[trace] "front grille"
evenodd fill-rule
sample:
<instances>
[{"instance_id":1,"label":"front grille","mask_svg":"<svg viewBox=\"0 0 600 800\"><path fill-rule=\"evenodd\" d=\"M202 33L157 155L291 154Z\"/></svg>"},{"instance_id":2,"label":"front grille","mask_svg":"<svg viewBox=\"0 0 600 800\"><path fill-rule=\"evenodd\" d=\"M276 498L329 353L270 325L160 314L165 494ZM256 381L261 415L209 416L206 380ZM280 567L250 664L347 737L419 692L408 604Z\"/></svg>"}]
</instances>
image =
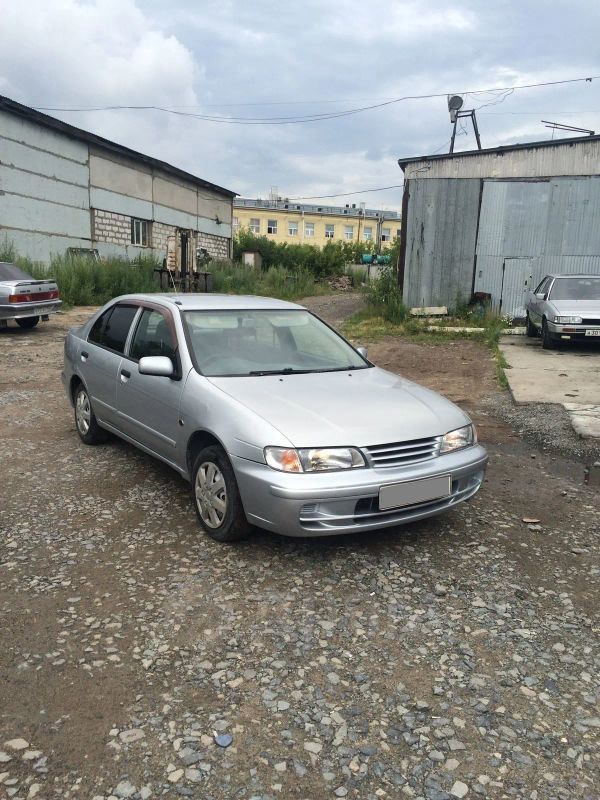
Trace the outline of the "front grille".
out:
<instances>
[{"instance_id":1,"label":"front grille","mask_svg":"<svg viewBox=\"0 0 600 800\"><path fill-rule=\"evenodd\" d=\"M600 318L582 318L582 324L589 325L600 325Z\"/></svg>"},{"instance_id":2,"label":"front grille","mask_svg":"<svg viewBox=\"0 0 600 800\"><path fill-rule=\"evenodd\" d=\"M373 466L377 468L394 467L427 460L438 455L441 440L440 436L395 443L383 444L364 448Z\"/></svg>"}]
</instances>

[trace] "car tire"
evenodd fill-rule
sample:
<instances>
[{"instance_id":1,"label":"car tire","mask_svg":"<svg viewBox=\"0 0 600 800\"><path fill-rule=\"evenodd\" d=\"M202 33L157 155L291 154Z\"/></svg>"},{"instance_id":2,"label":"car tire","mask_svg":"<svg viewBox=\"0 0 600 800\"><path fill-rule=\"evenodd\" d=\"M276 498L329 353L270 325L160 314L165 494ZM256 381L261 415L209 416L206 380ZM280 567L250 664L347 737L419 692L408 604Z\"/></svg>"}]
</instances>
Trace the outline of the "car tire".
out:
<instances>
[{"instance_id":1,"label":"car tire","mask_svg":"<svg viewBox=\"0 0 600 800\"><path fill-rule=\"evenodd\" d=\"M31 329L35 327L39 323L40 317L38 316L31 317L19 318L15 320L19 326L24 329Z\"/></svg>"},{"instance_id":2,"label":"car tire","mask_svg":"<svg viewBox=\"0 0 600 800\"><path fill-rule=\"evenodd\" d=\"M195 509L201 527L211 538L223 543L234 542L247 537L252 529L246 518L233 469L225 451L219 445L212 445L201 449L195 457L192 473L192 495Z\"/></svg>"},{"instance_id":3,"label":"car tire","mask_svg":"<svg viewBox=\"0 0 600 800\"><path fill-rule=\"evenodd\" d=\"M559 342L553 338L548 328L546 319L543 319L542 324L542 345L543 349L559 349Z\"/></svg>"},{"instance_id":4,"label":"car tire","mask_svg":"<svg viewBox=\"0 0 600 800\"><path fill-rule=\"evenodd\" d=\"M108 433L98 425L87 390L82 383L79 383L75 390L73 399L76 429L81 440L88 445L96 445L106 442L108 438Z\"/></svg>"},{"instance_id":5,"label":"car tire","mask_svg":"<svg viewBox=\"0 0 600 800\"><path fill-rule=\"evenodd\" d=\"M533 324L530 319L529 314L527 314L526 319L526 335L531 338L537 337L538 333L537 329Z\"/></svg>"}]
</instances>

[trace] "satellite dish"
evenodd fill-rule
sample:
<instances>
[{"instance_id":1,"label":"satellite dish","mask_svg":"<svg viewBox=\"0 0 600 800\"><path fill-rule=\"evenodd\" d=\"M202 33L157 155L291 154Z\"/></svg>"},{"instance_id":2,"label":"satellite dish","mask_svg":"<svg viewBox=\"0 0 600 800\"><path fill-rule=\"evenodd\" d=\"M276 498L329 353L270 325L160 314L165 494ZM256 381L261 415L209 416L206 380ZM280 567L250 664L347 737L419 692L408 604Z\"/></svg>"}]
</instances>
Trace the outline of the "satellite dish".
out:
<instances>
[{"instance_id":1,"label":"satellite dish","mask_svg":"<svg viewBox=\"0 0 600 800\"><path fill-rule=\"evenodd\" d=\"M448 107L450 114L450 120L453 124L456 120L457 114L461 108L464 102L462 97L457 95L448 95Z\"/></svg>"}]
</instances>

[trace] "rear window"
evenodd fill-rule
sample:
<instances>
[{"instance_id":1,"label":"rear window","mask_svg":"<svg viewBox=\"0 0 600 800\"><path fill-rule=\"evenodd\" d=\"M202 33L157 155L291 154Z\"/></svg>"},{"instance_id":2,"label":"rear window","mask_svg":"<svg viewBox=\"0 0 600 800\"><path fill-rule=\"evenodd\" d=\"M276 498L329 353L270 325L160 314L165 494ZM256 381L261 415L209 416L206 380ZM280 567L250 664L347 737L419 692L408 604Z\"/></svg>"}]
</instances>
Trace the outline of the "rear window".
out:
<instances>
[{"instance_id":1,"label":"rear window","mask_svg":"<svg viewBox=\"0 0 600 800\"><path fill-rule=\"evenodd\" d=\"M0 280L30 280L32 277L12 263L8 262L0 262Z\"/></svg>"},{"instance_id":2,"label":"rear window","mask_svg":"<svg viewBox=\"0 0 600 800\"><path fill-rule=\"evenodd\" d=\"M137 311L137 306L116 305L100 316L93 325L87 340L120 353L124 352L125 344L132 322Z\"/></svg>"}]
</instances>

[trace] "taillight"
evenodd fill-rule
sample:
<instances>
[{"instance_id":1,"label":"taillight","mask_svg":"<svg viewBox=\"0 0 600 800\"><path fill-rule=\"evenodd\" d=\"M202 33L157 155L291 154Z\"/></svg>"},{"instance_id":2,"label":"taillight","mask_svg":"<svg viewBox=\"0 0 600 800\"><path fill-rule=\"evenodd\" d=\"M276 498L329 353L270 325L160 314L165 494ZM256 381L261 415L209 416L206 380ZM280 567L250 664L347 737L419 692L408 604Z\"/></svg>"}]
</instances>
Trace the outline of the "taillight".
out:
<instances>
[{"instance_id":1,"label":"taillight","mask_svg":"<svg viewBox=\"0 0 600 800\"><path fill-rule=\"evenodd\" d=\"M58 290L52 290L47 292L31 293L15 294L9 296L9 303L35 302L59 299L59 294Z\"/></svg>"}]
</instances>

